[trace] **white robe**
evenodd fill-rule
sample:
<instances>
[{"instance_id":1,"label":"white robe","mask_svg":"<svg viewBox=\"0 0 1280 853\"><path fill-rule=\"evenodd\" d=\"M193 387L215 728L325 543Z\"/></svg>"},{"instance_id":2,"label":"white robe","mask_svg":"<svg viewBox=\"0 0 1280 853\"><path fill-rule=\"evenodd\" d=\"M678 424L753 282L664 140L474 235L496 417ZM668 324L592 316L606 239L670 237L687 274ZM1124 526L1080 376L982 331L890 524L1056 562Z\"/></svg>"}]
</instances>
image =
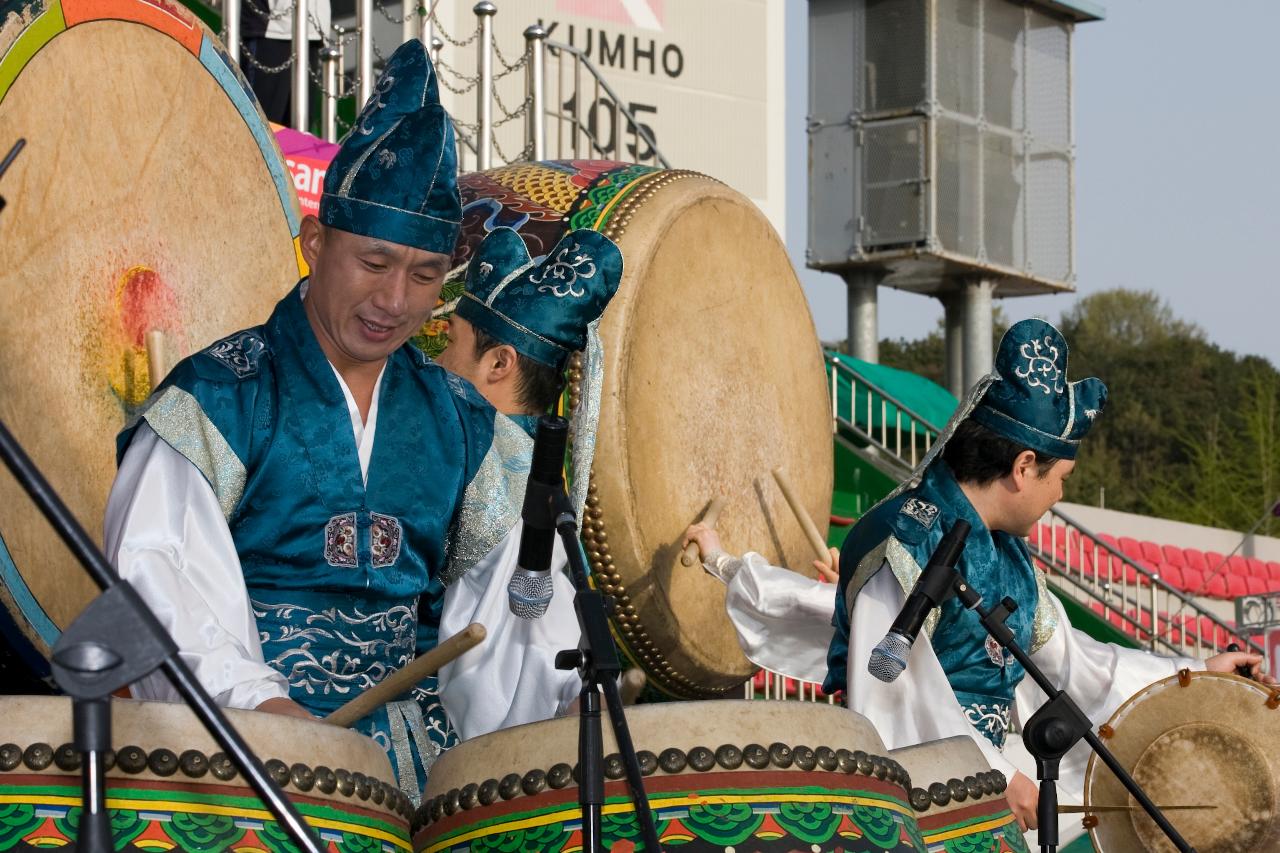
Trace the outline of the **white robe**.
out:
<instances>
[{"instance_id":1,"label":"white robe","mask_svg":"<svg viewBox=\"0 0 1280 853\"><path fill-rule=\"evenodd\" d=\"M125 454L110 494L105 517L105 550L118 572L138 590L178 645L182 657L218 705L251 709L269 699L289 696L288 681L265 662L234 542L213 489L194 465L157 436L145 422L139 426ZM539 620L520 620L506 608L506 582L515 568L520 525L470 572L446 590L440 632L442 639L477 620L486 626L487 640L440 674L442 700L463 739L522 722L546 719L564 710L578 690L578 674L553 669L555 652L578 645L579 632L572 606L572 588L562 571L564 556L560 549L553 564L555 595L547 614ZM367 420L362 419L354 397L335 370L346 399L363 475L367 474L377 427L379 377ZM180 697L162 673L154 673L131 687L134 698L175 701Z\"/></svg>"},{"instance_id":2,"label":"white robe","mask_svg":"<svg viewBox=\"0 0 1280 853\"><path fill-rule=\"evenodd\" d=\"M877 680L867 671L866 662L872 649L883 639L907 598L891 571L879 571L860 591L851 614L846 693L848 707L869 718L889 750L957 735L972 736L992 768L1011 778L1019 770L1034 780L1034 764L1021 767L974 729L962 710L927 637L922 635L913 646L906 671L890 685ZM704 568L727 583L726 608L747 658L759 666L804 681L823 682L837 588L771 565L757 553L748 553L739 558L712 554ZM1201 671L1204 662L1193 658L1167 657L1097 641L1070 625L1060 602L1051 597L1060 618L1051 638L1032 657L1052 682L1068 692L1095 725L1106 722L1124 701L1143 688L1184 668ZM1059 784L1064 796L1080 803L1089 749L1083 742L1062 760ZM1048 698L1027 676L1015 691L1017 719L1024 721Z\"/></svg>"}]
</instances>

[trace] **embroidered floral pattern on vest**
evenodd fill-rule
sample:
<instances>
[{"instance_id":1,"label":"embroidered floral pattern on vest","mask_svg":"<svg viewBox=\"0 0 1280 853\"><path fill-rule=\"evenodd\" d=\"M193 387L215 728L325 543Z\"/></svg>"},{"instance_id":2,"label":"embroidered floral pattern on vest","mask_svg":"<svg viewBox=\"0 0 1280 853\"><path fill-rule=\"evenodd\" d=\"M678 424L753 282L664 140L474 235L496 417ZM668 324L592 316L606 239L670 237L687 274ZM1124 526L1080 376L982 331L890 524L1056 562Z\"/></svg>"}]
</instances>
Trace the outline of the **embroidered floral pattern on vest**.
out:
<instances>
[{"instance_id":1,"label":"embroidered floral pattern on vest","mask_svg":"<svg viewBox=\"0 0 1280 853\"><path fill-rule=\"evenodd\" d=\"M962 707L969 722L983 735L997 747L1003 749L1010 724L1010 705L1002 703L972 703Z\"/></svg>"},{"instance_id":2,"label":"embroidered floral pattern on vest","mask_svg":"<svg viewBox=\"0 0 1280 853\"><path fill-rule=\"evenodd\" d=\"M347 513L332 517L326 525L324 554L326 562L331 566L353 568L358 565L357 551L356 520L356 513ZM397 553L398 551L398 526L397 528Z\"/></svg>"},{"instance_id":3,"label":"embroidered floral pattern on vest","mask_svg":"<svg viewBox=\"0 0 1280 853\"><path fill-rule=\"evenodd\" d=\"M373 567L380 568L394 565L400 553L402 534L401 526L398 520L394 517L377 513L371 513L371 530L370 539Z\"/></svg>"},{"instance_id":4,"label":"embroidered floral pattern on vest","mask_svg":"<svg viewBox=\"0 0 1280 853\"><path fill-rule=\"evenodd\" d=\"M259 359L266 349L266 345L263 339L253 331L241 331L214 344L207 349L207 354L222 363L241 379L255 375L258 371Z\"/></svg>"}]
</instances>

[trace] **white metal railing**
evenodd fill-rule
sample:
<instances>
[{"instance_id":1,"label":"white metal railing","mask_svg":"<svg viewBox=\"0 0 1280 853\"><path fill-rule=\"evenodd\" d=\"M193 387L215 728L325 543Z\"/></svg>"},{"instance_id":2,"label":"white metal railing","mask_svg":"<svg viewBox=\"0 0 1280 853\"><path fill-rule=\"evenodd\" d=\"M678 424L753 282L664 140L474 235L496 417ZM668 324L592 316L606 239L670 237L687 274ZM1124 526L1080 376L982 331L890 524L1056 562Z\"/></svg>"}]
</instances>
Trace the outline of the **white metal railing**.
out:
<instances>
[{"instance_id":1,"label":"white metal railing","mask_svg":"<svg viewBox=\"0 0 1280 853\"><path fill-rule=\"evenodd\" d=\"M834 434L843 428L859 440L874 448L907 473L913 470L938 437L939 430L888 392L861 376L855 368L842 361L835 354L827 353L826 358Z\"/></svg>"}]
</instances>

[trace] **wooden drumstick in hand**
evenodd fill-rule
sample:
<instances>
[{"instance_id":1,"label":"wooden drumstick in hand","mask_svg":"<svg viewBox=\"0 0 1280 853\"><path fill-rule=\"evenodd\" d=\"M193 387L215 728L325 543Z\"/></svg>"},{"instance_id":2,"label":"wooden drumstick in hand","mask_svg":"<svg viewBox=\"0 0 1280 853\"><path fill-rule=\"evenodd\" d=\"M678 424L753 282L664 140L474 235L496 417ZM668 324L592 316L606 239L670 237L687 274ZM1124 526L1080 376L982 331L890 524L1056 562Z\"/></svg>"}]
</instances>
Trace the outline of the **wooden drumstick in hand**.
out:
<instances>
[{"instance_id":1,"label":"wooden drumstick in hand","mask_svg":"<svg viewBox=\"0 0 1280 853\"><path fill-rule=\"evenodd\" d=\"M811 517L798 498L781 467L773 469L772 474L789 506L795 515L817 557L818 561L825 563L831 559L828 547Z\"/></svg>"},{"instance_id":2,"label":"wooden drumstick in hand","mask_svg":"<svg viewBox=\"0 0 1280 853\"><path fill-rule=\"evenodd\" d=\"M486 630L481 623L472 623L458 633L448 638L383 681L364 692L324 718L324 722L343 727L348 727L387 702L391 701L406 692L423 679L434 674L442 667L485 640Z\"/></svg>"},{"instance_id":3,"label":"wooden drumstick in hand","mask_svg":"<svg viewBox=\"0 0 1280 853\"><path fill-rule=\"evenodd\" d=\"M148 373L152 392L160 384L170 369L166 356L165 337L163 331L156 329L152 329L146 332L144 340L148 366Z\"/></svg>"},{"instance_id":4,"label":"wooden drumstick in hand","mask_svg":"<svg viewBox=\"0 0 1280 853\"><path fill-rule=\"evenodd\" d=\"M726 503L726 499L722 497L717 497L712 500L700 522L708 527L714 528L718 522L718 518ZM696 542L691 541L685 548L681 557L681 563L685 566L691 566L698 562L699 547Z\"/></svg>"}]
</instances>

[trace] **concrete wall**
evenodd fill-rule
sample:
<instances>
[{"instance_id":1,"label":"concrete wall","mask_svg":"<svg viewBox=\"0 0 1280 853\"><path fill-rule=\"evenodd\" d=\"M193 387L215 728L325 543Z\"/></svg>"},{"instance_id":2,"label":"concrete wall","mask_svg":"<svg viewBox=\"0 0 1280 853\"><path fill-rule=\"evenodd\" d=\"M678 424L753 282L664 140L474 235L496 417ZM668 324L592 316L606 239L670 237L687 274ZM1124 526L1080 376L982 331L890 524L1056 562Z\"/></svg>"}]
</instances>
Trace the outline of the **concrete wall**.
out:
<instances>
[{"instance_id":1,"label":"concrete wall","mask_svg":"<svg viewBox=\"0 0 1280 853\"><path fill-rule=\"evenodd\" d=\"M1239 544L1238 555L1280 562L1280 539L1261 536L1247 536L1241 546L1242 532L1226 530L1065 502L1056 505L1059 510L1083 526L1099 534L1104 533L1117 537L1123 536L1181 547L1192 547L1200 550L1231 554Z\"/></svg>"}]
</instances>

